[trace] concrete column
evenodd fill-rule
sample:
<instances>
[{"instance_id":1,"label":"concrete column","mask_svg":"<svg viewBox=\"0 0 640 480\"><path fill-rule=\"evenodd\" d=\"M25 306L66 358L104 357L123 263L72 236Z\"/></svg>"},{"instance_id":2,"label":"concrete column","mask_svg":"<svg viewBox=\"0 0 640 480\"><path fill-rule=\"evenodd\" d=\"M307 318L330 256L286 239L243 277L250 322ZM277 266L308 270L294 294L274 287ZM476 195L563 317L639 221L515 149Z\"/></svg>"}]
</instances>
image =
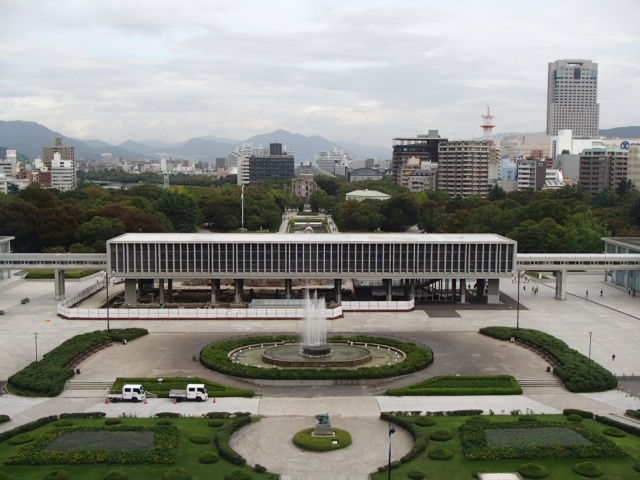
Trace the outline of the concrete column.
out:
<instances>
[{"instance_id":1,"label":"concrete column","mask_svg":"<svg viewBox=\"0 0 640 480\"><path fill-rule=\"evenodd\" d=\"M409 282L407 294L407 300L409 301L415 299L416 289L416 285L415 280L411 279L410 278Z\"/></svg>"},{"instance_id":2,"label":"concrete column","mask_svg":"<svg viewBox=\"0 0 640 480\"><path fill-rule=\"evenodd\" d=\"M291 299L292 297L292 279L285 279L285 299Z\"/></svg>"},{"instance_id":3,"label":"concrete column","mask_svg":"<svg viewBox=\"0 0 640 480\"><path fill-rule=\"evenodd\" d=\"M451 281L451 285L452 299L454 303L456 302L457 292L457 279L452 279Z\"/></svg>"},{"instance_id":4,"label":"concrete column","mask_svg":"<svg viewBox=\"0 0 640 480\"><path fill-rule=\"evenodd\" d=\"M487 304L499 304L499 279L488 279L488 287Z\"/></svg>"},{"instance_id":5,"label":"concrete column","mask_svg":"<svg viewBox=\"0 0 640 480\"><path fill-rule=\"evenodd\" d=\"M55 299L58 300L64 299L65 295L65 271L61 269L54 269L54 283Z\"/></svg>"},{"instance_id":6,"label":"concrete column","mask_svg":"<svg viewBox=\"0 0 640 480\"><path fill-rule=\"evenodd\" d=\"M336 303L341 304L342 300L341 292L342 288L342 279L335 279L334 282L334 291L335 299Z\"/></svg>"},{"instance_id":7,"label":"concrete column","mask_svg":"<svg viewBox=\"0 0 640 480\"><path fill-rule=\"evenodd\" d=\"M386 301L392 301L392 279L384 279L383 281L386 288Z\"/></svg>"},{"instance_id":8,"label":"concrete column","mask_svg":"<svg viewBox=\"0 0 640 480\"><path fill-rule=\"evenodd\" d=\"M125 304L137 304L138 302L136 284L136 279L125 279Z\"/></svg>"},{"instance_id":9,"label":"concrete column","mask_svg":"<svg viewBox=\"0 0 640 480\"><path fill-rule=\"evenodd\" d=\"M173 281L172 279L168 279L167 282L167 296L169 301L171 301L173 298Z\"/></svg>"},{"instance_id":10,"label":"concrete column","mask_svg":"<svg viewBox=\"0 0 640 480\"><path fill-rule=\"evenodd\" d=\"M460 303L466 303L466 279L460 279Z\"/></svg>"},{"instance_id":11,"label":"concrete column","mask_svg":"<svg viewBox=\"0 0 640 480\"><path fill-rule=\"evenodd\" d=\"M165 296L164 279L159 279L158 282L158 292L159 290L158 303L161 304L165 304Z\"/></svg>"},{"instance_id":12,"label":"concrete column","mask_svg":"<svg viewBox=\"0 0 640 480\"><path fill-rule=\"evenodd\" d=\"M138 295L141 295L145 293L145 285L144 280L140 279L138 280L137 281L137 285Z\"/></svg>"},{"instance_id":13,"label":"concrete column","mask_svg":"<svg viewBox=\"0 0 640 480\"><path fill-rule=\"evenodd\" d=\"M235 282L234 300L235 303L241 303L242 301L243 285L243 279L235 279Z\"/></svg>"},{"instance_id":14,"label":"concrete column","mask_svg":"<svg viewBox=\"0 0 640 480\"><path fill-rule=\"evenodd\" d=\"M212 280L211 289L211 296L210 303L212 304L216 304L220 296L220 280L218 279L214 279Z\"/></svg>"},{"instance_id":15,"label":"concrete column","mask_svg":"<svg viewBox=\"0 0 640 480\"><path fill-rule=\"evenodd\" d=\"M566 279L567 274L566 270L555 271L556 278L555 293L555 299L560 300L566 300L566 283L567 277Z\"/></svg>"}]
</instances>

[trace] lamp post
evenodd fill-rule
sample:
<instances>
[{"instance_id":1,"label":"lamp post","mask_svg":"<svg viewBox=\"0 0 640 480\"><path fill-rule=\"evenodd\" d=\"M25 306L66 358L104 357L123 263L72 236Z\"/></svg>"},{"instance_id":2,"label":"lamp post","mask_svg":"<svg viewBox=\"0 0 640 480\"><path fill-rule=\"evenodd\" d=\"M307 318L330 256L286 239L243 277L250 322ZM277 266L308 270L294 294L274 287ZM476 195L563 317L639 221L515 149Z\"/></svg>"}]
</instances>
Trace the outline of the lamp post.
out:
<instances>
[{"instance_id":1,"label":"lamp post","mask_svg":"<svg viewBox=\"0 0 640 480\"><path fill-rule=\"evenodd\" d=\"M588 374L590 377L591 369L591 353L592 337L592 333L590 330L589 335L589 339L588 358Z\"/></svg>"},{"instance_id":2,"label":"lamp post","mask_svg":"<svg viewBox=\"0 0 640 480\"><path fill-rule=\"evenodd\" d=\"M36 376L38 376L38 349L37 336L37 332L34 332L35 350L35 362L36 372Z\"/></svg>"},{"instance_id":3,"label":"lamp post","mask_svg":"<svg viewBox=\"0 0 640 480\"><path fill-rule=\"evenodd\" d=\"M388 473L388 477L387 475L388 480L391 480L391 467L392 445L392 434L395 433L395 429L392 423L389 423L388 444L388 467L387 469Z\"/></svg>"},{"instance_id":4,"label":"lamp post","mask_svg":"<svg viewBox=\"0 0 640 480\"><path fill-rule=\"evenodd\" d=\"M517 304L516 325L516 329L519 329L519 323L520 303L520 272L518 269L517 274Z\"/></svg>"},{"instance_id":5,"label":"lamp post","mask_svg":"<svg viewBox=\"0 0 640 480\"><path fill-rule=\"evenodd\" d=\"M106 312L107 328L107 332L110 332L110 326L109 305L109 276L108 271L105 271L106 294Z\"/></svg>"}]
</instances>

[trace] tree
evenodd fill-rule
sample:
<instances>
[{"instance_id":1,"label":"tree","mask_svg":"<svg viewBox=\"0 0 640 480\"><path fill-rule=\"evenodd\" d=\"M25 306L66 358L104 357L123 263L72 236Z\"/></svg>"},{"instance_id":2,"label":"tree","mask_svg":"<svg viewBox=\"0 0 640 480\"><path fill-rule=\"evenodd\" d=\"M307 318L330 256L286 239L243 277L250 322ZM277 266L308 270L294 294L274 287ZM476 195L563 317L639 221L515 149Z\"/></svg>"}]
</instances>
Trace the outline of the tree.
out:
<instances>
[{"instance_id":1,"label":"tree","mask_svg":"<svg viewBox=\"0 0 640 480\"><path fill-rule=\"evenodd\" d=\"M507 194L504 189L497 185L493 185L490 189L489 193L487 197L488 200L493 201L501 200L505 198L506 198Z\"/></svg>"},{"instance_id":2,"label":"tree","mask_svg":"<svg viewBox=\"0 0 640 480\"><path fill-rule=\"evenodd\" d=\"M100 216L95 216L90 220L82 224L76 229L75 236L80 242L98 251L104 251L105 247L106 241L125 233L125 228L124 223L117 219L107 218Z\"/></svg>"},{"instance_id":3,"label":"tree","mask_svg":"<svg viewBox=\"0 0 640 480\"><path fill-rule=\"evenodd\" d=\"M563 247L564 251L580 253L601 253L603 250L603 244L601 237L609 236L610 232L598 220L591 211L587 211L577 213L569 217L565 223L565 233L563 241Z\"/></svg>"},{"instance_id":4,"label":"tree","mask_svg":"<svg viewBox=\"0 0 640 480\"><path fill-rule=\"evenodd\" d=\"M200 211L198 206L194 199L189 194L171 189L173 190L165 190L156 205L156 209L168 218L177 232L191 232L195 231L200 219Z\"/></svg>"},{"instance_id":5,"label":"tree","mask_svg":"<svg viewBox=\"0 0 640 480\"><path fill-rule=\"evenodd\" d=\"M317 190L310 196L310 201L311 209L316 212L322 210L326 212L332 212L336 203L336 197L329 195L325 190Z\"/></svg>"},{"instance_id":6,"label":"tree","mask_svg":"<svg viewBox=\"0 0 640 480\"><path fill-rule=\"evenodd\" d=\"M384 230L393 232L404 231L411 225L415 225L418 221L418 207L411 193L392 196L389 200L383 201L380 207L380 213L383 217L382 226Z\"/></svg>"},{"instance_id":7,"label":"tree","mask_svg":"<svg viewBox=\"0 0 640 480\"><path fill-rule=\"evenodd\" d=\"M383 221L383 217L379 212L381 202L377 200L366 200L359 202L354 200L350 200L337 204L334 219L341 230L364 231L371 231L375 230L381 226Z\"/></svg>"},{"instance_id":8,"label":"tree","mask_svg":"<svg viewBox=\"0 0 640 480\"><path fill-rule=\"evenodd\" d=\"M341 182L340 182L334 177L327 175L315 175L314 180L318 186L328 194L333 196L337 194Z\"/></svg>"}]
</instances>

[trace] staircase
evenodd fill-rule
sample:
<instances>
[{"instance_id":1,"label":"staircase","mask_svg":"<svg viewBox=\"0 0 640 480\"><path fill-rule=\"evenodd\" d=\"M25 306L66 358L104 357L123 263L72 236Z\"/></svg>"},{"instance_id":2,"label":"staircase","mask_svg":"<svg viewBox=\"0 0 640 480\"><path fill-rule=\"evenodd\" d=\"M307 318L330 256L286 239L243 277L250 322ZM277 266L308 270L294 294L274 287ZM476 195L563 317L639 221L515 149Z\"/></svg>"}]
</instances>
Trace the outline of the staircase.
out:
<instances>
[{"instance_id":1,"label":"staircase","mask_svg":"<svg viewBox=\"0 0 640 480\"><path fill-rule=\"evenodd\" d=\"M548 379L517 379L518 384L522 387L563 387L561 380L556 378L550 378Z\"/></svg>"},{"instance_id":2,"label":"staircase","mask_svg":"<svg viewBox=\"0 0 640 480\"><path fill-rule=\"evenodd\" d=\"M103 391L111 388L114 382L95 382L73 381L68 381L65 387L66 390L99 390Z\"/></svg>"}]
</instances>

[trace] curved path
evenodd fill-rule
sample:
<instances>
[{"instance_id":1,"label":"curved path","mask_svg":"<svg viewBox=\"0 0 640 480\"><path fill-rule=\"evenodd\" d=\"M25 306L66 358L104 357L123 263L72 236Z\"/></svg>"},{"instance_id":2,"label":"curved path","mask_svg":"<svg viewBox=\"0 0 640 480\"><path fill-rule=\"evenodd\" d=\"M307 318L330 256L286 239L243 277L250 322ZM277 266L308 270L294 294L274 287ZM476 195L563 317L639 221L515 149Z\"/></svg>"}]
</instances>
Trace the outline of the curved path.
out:
<instances>
[{"instance_id":1,"label":"curved path","mask_svg":"<svg viewBox=\"0 0 640 480\"><path fill-rule=\"evenodd\" d=\"M333 426L349 431L352 437L353 444L346 448L330 452L310 452L299 449L292 442L293 435L302 429L312 427L314 423L313 417L279 417L265 418L242 429L231 438L231 447L245 457L249 465L260 464L266 467L269 471L281 473L286 478L293 480L368 480L368 475L387 462L388 434L388 424L378 418L364 417L349 417L331 416L331 422ZM397 460L406 454L412 447L413 441L408 433L402 429L396 427L396 432L392 437L392 460Z\"/></svg>"}]
</instances>

